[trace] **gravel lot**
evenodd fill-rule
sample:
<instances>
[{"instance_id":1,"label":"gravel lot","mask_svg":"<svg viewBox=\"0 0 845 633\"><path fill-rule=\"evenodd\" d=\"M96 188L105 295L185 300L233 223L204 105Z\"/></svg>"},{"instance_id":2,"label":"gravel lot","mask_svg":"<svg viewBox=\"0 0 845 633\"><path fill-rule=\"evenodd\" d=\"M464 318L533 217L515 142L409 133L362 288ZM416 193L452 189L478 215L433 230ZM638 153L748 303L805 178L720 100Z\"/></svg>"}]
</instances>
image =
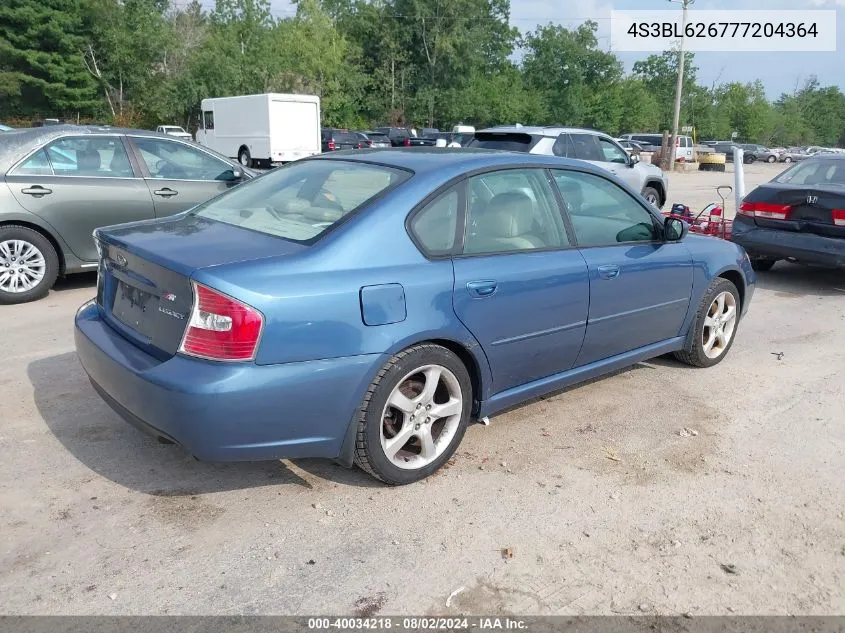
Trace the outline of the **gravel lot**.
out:
<instances>
[{"instance_id":1,"label":"gravel lot","mask_svg":"<svg viewBox=\"0 0 845 633\"><path fill-rule=\"evenodd\" d=\"M697 371L663 358L525 406L470 429L451 466L424 483L391 490L361 473L318 461L219 465L196 462L175 447L158 444L121 421L93 392L75 358L71 332L74 310L94 293L92 276L68 279L40 303L0 308L2 334L0 449L0 612L19 614L391 614L482 613L845 614L845 408L842 394L845 275L780 263L764 275L728 359L714 369ZM698 208L715 198L714 185L732 181L732 174L673 173L670 199ZM748 188L775 175L778 166L748 166Z\"/></svg>"}]
</instances>

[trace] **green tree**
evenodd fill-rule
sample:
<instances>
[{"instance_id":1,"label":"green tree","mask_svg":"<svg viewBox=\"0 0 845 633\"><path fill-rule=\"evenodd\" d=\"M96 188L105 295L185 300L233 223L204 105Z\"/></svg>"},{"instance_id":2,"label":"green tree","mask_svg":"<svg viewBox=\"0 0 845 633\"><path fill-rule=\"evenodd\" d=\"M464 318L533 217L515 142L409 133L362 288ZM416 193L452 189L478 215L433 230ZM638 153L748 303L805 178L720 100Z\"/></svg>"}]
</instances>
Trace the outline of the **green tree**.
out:
<instances>
[{"instance_id":1,"label":"green tree","mask_svg":"<svg viewBox=\"0 0 845 633\"><path fill-rule=\"evenodd\" d=\"M81 55L84 45L82 11L79 0L5 0L0 5L0 115L94 115L101 105L96 98L96 85L86 71Z\"/></svg>"}]
</instances>

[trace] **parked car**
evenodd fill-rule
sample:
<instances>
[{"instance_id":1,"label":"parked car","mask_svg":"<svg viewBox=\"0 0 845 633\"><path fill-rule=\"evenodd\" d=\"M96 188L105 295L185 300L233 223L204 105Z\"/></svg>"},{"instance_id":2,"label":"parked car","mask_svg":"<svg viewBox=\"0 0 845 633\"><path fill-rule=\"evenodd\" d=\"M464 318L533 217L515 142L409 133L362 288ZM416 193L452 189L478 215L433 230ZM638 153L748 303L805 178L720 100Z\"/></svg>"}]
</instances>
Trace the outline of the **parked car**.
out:
<instances>
[{"instance_id":1,"label":"parked car","mask_svg":"<svg viewBox=\"0 0 845 633\"><path fill-rule=\"evenodd\" d=\"M426 137L435 137L436 135L440 134L440 130L436 128L427 128L425 127L420 130L419 136Z\"/></svg>"},{"instance_id":2,"label":"parked car","mask_svg":"<svg viewBox=\"0 0 845 633\"><path fill-rule=\"evenodd\" d=\"M657 151L653 148L662 148L662 134L640 133L629 133L621 135L620 139L636 142L650 146L650 151ZM676 148L675 160L694 161L694 143L692 137L679 135L675 140Z\"/></svg>"},{"instance_id":3,"label":"parked car","mask_svg":"<svg viewBox=\"0 0 845 633\"><path fill-rule=\"evenodd\" d=\"M594 130L558 127L503 126L477 132L468 147L505 150L567 157L587 161L612 173L641 194L648 201L660 209L665 204L668 194L668 176L655 165L640 162L638 156L631 156L609 136Z\"/></svg>"},{"instance_id":4,"label":"parked car","mask_svg":"<svg viewBox=\"0 0 845 633\"><path fill-rule=\"evenodd\" d=\"M181 138L186 140L193 141L193 136L181 127L172 125L162 125L157 127L156 132L170 136L173 136L177 138Z\"/></svg>"},{"instance_id":5,"label":"parked car","mask_svg":"<svg viewBox=\"0 0 845 633\"><path fill-rule=\"evenodd\" d=\"M812 155L807 152L806 148L800 147L790 147L780 157L780 162L788 163L797 162L805 160Z\"/></svg>"},{"instance_id":6,"label":"parked car","mask_svg":"<svg viewBox=\"0 0 845 633\"><path fill-rule=\"evenodd\" d=\"M8 131L14 129L11 127L0 123L0 132Z\"/></svg>"},{"instance_id":7,"label":"parked car","mask_svg":"<svg viewBox=\"0 0 845 633\"><path fill-rule=\"evenodd\" d=\"M691 366L712 367L727 355L753 294L756 279L743 250L731 242L687 233L686 223L662 215L600 168L551 156L493 152L439 152L435 161L428 150L384 150L376 154L325 155L288 164L180 216L96 230L101 257L97 297L79 310L75 319L75 350L96 391L126 420L165 441L177 443L199 459L220 461L320 457L356 465L388 484L408 484L432 474L453 456L469 423L553 391L671 351Z\"/></svg>"},{"instance_id":8,"label":"parked car","mask_svg":"<svg viewBox=\"0 0 845 633\"><path fill-rule=\"evenodd\" d=\"M364 146L367 137L362 134L344 129L330 128L324 128L321 130L322 152L327 152L340 150L359 149Z\"/></svg>"},{"instance_id":9,"label":"parked car","mask_svg":"<svg viewBox=\"0 0 845 633\"><path fill-rule=\"evenodd\" d=\"M769 163L776 163L779 159L779 154L764 146L756 144L742 144L738 145L744 150L744 162L752 163L757 161L761 161Z\"/></svg>"},{"instance_id":10,"label":"parked car","mask_svg":"<svg viewBox=\"0 0 845 633\"><path fill-rule=\"evenodd\" d=\"M391 147L390 139L385 135L380 133L367 131L362 133L367 139L366 147L375 148Z\"/></svg>"},{"instance_id":11,"label":"parked car","mask_svg":"<svg viewBox=\"0 0 845 633\"><path fill-rule=\"evenodd\" d=\"M714 147L714 152L725 154L727 162L733 162L734 160L735 148L744 146L741 144L721 144ZM751 164L757 160L757 155L753 152L745 152L743 147L743 164Z\"/></svg>"},{"instance_id":12,"label":"parked car","mask_svg":"<svg viewBox=\"0 0 845 633\"><path fill-rule=\"evenodd\" d=\"M639 155L643 151L643 147L638 143L634 141L627 140L621 139L613 139L630 155Z\"/></svg>"},{"instance_id":13,"label":"parked car","mask_svg":"<svg viewBox=\"0 0 845 633\"><path fill-rule=\"evenodd\" d=\"M733 225L733 240L744 247L751 257L752 266L759 271L769 270L779 259L845 269L845 155L825 154L812 157L789 168L770 182L756 188L746 196L741 205Z\"/></svg>"},{"instance_id":14,"label":"parked car","mask_svg":"<svg viewBox=\"0 0 845 633\"><path fill-rule=\"evenodd\" d=\"M398 127L378 127L375 131L388 137L392 146L397 147L406 146L406 140L412 138L416 137L416 133L412 130L408 128Z\"/></svg>"},{"instance_id":15,"label":"parked car","mask_svg":"<svg viewBox=\"0 0 845 633\"><path fill-rule=\"evenodd\" d=\"M4 253L5 269L0 265L0 304L23 303L45 296L58 276L96 269L98 255L92 235L95 228L119 223L168 216L188 209L232 187L253 175L228 159L180 139L147 131L79 126L53 126L9 131L0 135L0 170L5 182L0 184L0 252Z\"/></svg>"}]
</instances>

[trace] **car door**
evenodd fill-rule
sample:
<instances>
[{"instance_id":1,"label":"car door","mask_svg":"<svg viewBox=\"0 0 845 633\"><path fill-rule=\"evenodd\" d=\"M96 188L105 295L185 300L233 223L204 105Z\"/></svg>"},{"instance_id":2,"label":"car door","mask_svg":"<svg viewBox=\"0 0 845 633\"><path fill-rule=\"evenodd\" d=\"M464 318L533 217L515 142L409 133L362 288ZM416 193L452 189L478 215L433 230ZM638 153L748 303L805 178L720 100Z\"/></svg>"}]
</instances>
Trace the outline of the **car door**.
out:
<instances>
[{"instance_id":1,"label":"car door","mask_svg":"<svg viewBox=\"0 0 845 633\"><path fill-rule=\"evenodd\" d=\"M83 261L94 262L98 257L92 234L96 228L127 222L154 218L154 206L148 189L131 162L123 138L117 135L80 135L59 138L38 149L6 174L6 181L18 203L27 210L42 218L57 231L75 256Z\"/></svg>"},{"instance_id":2,"label":"car door","mask_svg":"<svg viewBox=\"0 0 845 633\"><path fill-rule=\"evenodd\" d=\"M498 393L569 369L574 363L583 341L587 316L589 287L585 259L571 244L548 173L542 169L510 169L481 174L468 179L466 187L468 194L463 241L453 261L455 279L453 302L456 315L478 340L490 364L493 377L493 392Z\"/></svg>"},{"instance_id":3,"label":"car door","mask_svg":"<svg viewBox=\"0 0 845 633\"><path fill-rule=\"evenodd\" d=\"M689 308L693 277L692 257L684 242L663 242L658 218L649 211L645 202L602 176L574 170L554 170L553 175L560 192L580 250L588 266L590 285L589 317L583 347L577 360L578 367L679 336Z\"/></svg>"},{"instance_id":4,"label":"car door","mask_svg":"<svg viewBox=\"0 0 845 633\"><path fill-rule=\"evenodd\" d=\"M130 136L129 140L134 150L143 173L145 182L153 200L156 217L164 217L187 210L225 191L236 183L232 165L201 149L175 139L167 139L151 136Z\"/></svg>"}]
</instances>

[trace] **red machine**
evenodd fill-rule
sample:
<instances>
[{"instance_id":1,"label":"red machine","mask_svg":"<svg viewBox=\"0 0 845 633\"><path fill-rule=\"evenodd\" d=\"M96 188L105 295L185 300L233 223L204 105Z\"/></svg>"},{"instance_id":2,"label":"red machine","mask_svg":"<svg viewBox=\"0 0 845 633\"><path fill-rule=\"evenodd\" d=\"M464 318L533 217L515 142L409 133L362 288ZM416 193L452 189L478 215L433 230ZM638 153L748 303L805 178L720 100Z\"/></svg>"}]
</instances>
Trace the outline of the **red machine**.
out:
<instances>
[{"instance_id":1,"label":"red machine","mask_svg":"<svg viewBox=\"0 0 845 633\"><path fill-rule=\"evenodd\" d=\"M670 212L664 212L665 215L686 221L690 226L691 232L709 235L725 239L731 239L733 221L725 219L724 214L726 194L734 191L731 186L724 185L717 188L717 192L721 199L721 203L711 203L696 215L684 204L674 204Z\"/></svg>"}]
</instances>

